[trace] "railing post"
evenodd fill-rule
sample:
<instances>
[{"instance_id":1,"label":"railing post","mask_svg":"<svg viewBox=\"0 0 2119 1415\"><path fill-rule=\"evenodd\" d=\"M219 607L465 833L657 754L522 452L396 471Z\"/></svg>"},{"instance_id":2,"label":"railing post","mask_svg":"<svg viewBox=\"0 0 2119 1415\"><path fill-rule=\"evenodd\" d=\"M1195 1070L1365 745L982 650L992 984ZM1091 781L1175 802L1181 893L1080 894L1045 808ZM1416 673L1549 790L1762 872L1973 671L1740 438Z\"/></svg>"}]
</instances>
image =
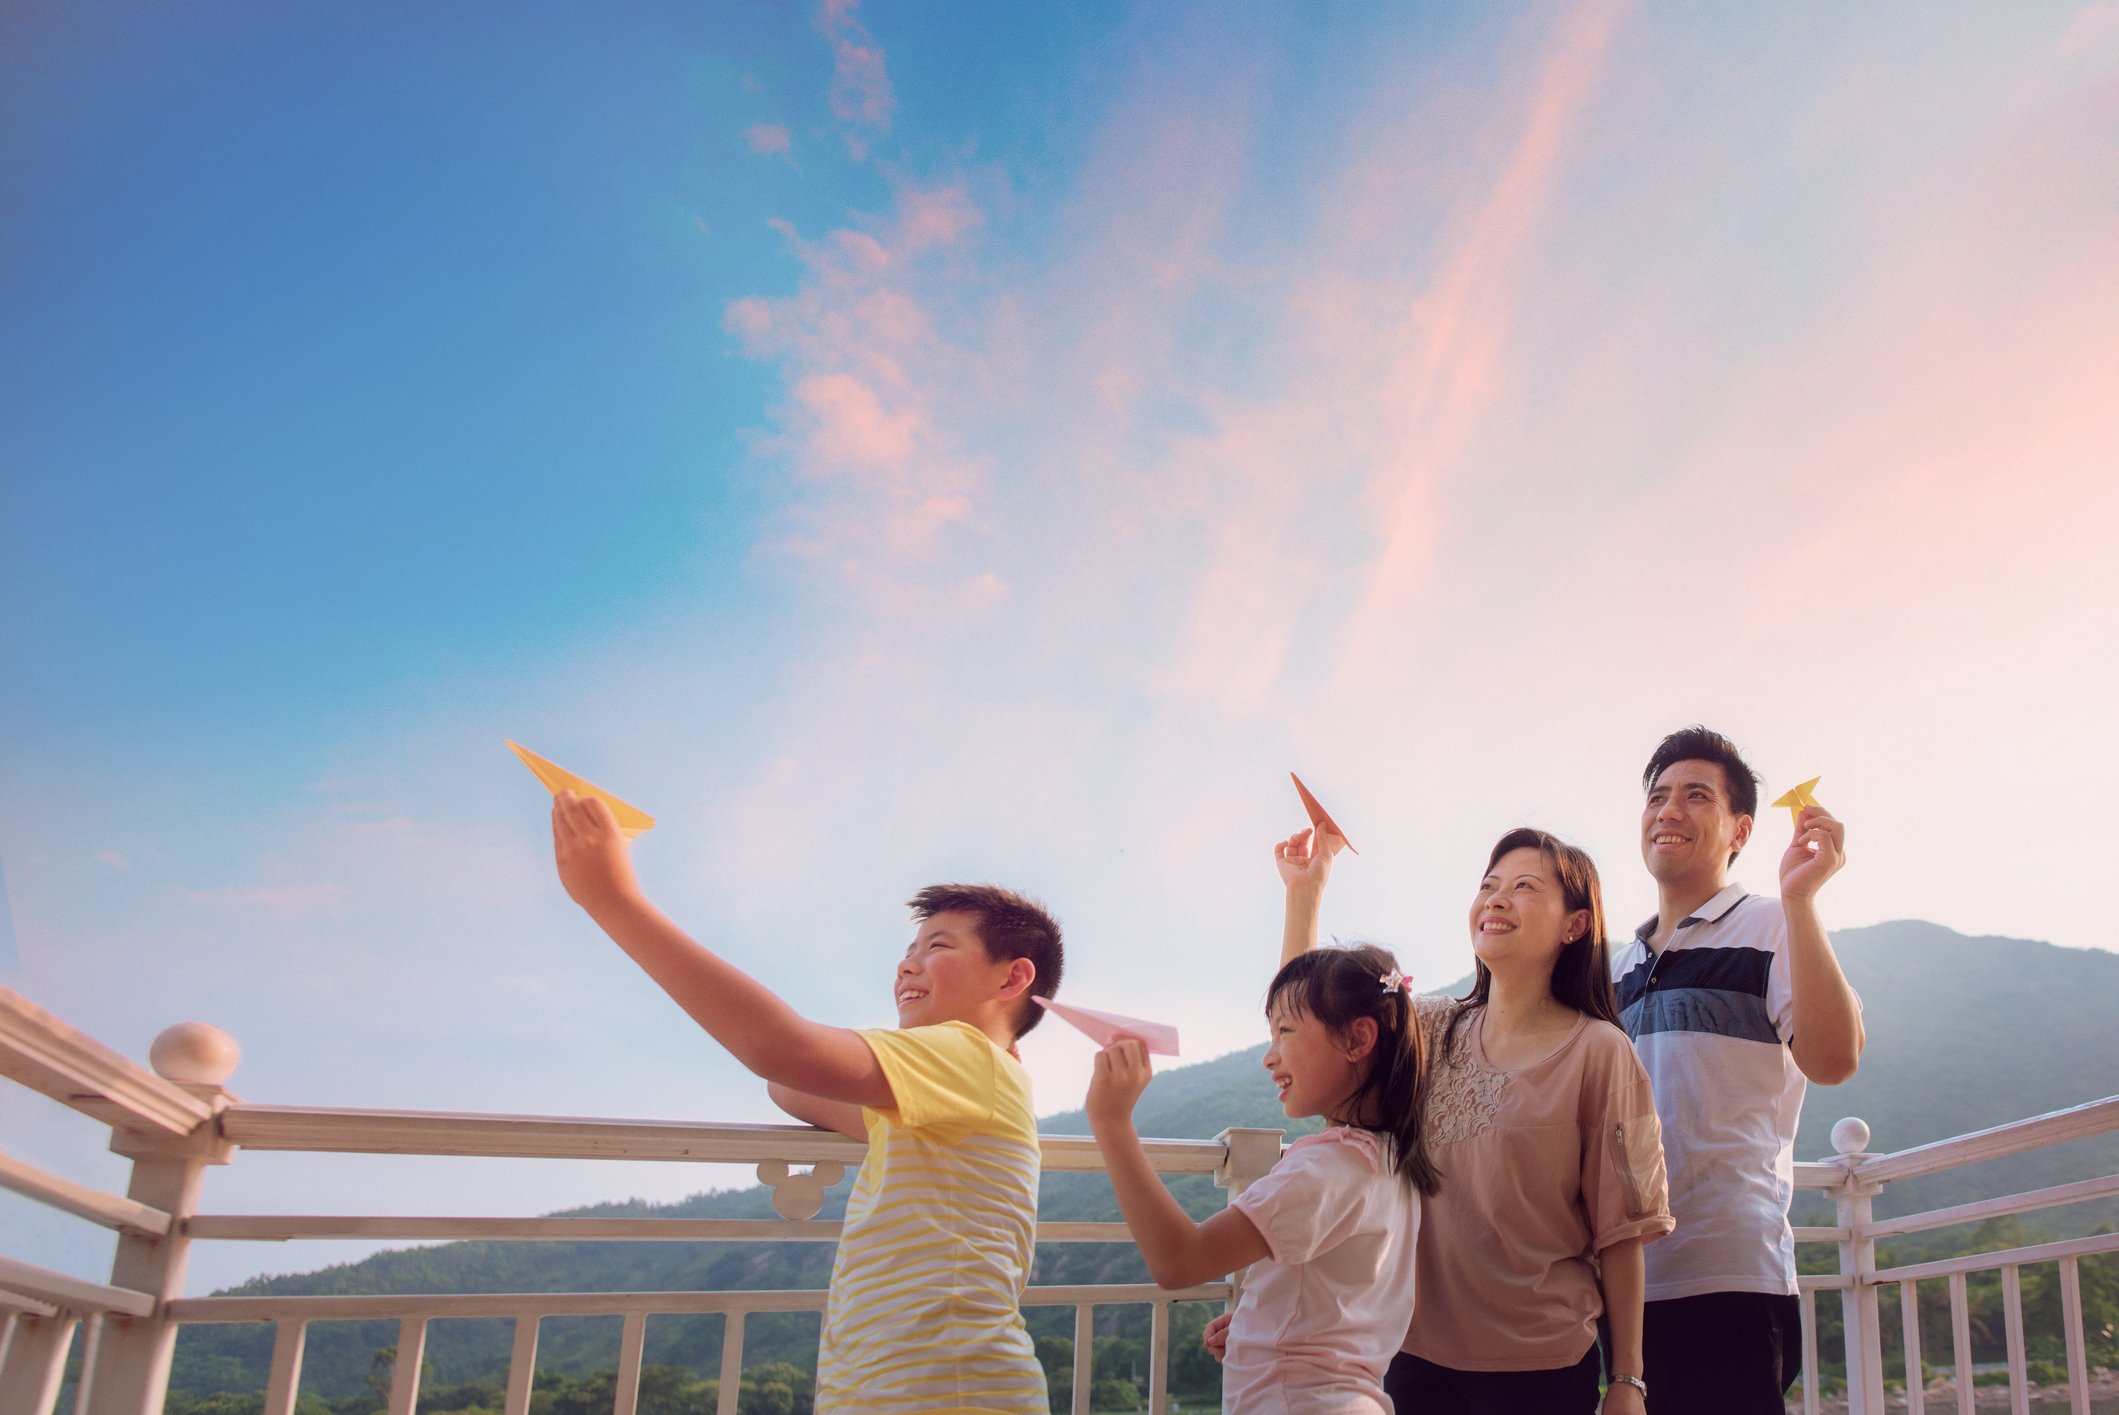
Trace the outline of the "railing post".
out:
<instances>
[{"instance_id":1,"label":"railing post","mask_svg":"<svg viewBox=\"0 0 2119 1415\"><path fill-rule=\"evenodd\" d=\"M1233 1127L1221 1131L1215 1138L1223 1147L1223 1158L1215 1173L1215 1186L1225 1189L1232 1198L1271 1170L1280 1158L1284 1143L1284 1131L1278 1129ZM1244 1273L1231 1274L1231 1292L1228 1309L1233 1312L1241 1296Z\"/></svg>"},{"instance_id":2,"label":"railing post","mask_svg":"<svg viewBox=\"0 0 2119 1415\"><path fill-rule=\"evenodd\" d=\"M79 1318L73 1313L59 1312L49 1316L21 1315L13 1324L9 1340L0 1361L0 1409L23 1415L50 1415L61 1386L66 1359Z\"/></svg>"},{"instance_id":3,"label":"railing post","mask_svg":"<svg viewBox=\"0 0 2119 1415\"><path fill-rule=\"evenodd\" d=\"M1849 1236L1839 1244L1840 1272L1849 1285L1841 1290L1849 1415L1882 1415L1885 1410L1878 1292L1872 1281L1876 1268L1874 1239L1868 1233L1873 1220L1872 1201L1882 1186L1862 1179L1860 1172L1871 1130L1863 1120L1848 1117L1835 1124L1831 1138L1846 1175L1834 1190L1838 1224Z\"/></svg>"},{"instance_id":4,"label":"railing post","mask_svg":"<svg viewBox=\"0 0 2119 1415\"><path fill-rule=\"evenodd\" d=\"M110 1284L153 1296L157 1309L144 1318L111 1314L103 1324L90 1383L93 1403L85 1415L160 1415L165 1398L177 1327L166 1316L167 1303L181 1295L189 1244L182 1222L194 1213L205 1167L229 1162L233 1147L219 1137L217 1123L208 1121L183 1138L114 1129L110 1148L133 1161L128 1197L168 1213L173 1221L167 1234L120 1233ZM217 1112L232 1099L221 1085L233 1071L239 1053L233 1040L220 1030L200 1023L182 1023L165 1030L154 1041L149 1058L157 1073L210 1103Z\"/></svg>"}]
</instances>

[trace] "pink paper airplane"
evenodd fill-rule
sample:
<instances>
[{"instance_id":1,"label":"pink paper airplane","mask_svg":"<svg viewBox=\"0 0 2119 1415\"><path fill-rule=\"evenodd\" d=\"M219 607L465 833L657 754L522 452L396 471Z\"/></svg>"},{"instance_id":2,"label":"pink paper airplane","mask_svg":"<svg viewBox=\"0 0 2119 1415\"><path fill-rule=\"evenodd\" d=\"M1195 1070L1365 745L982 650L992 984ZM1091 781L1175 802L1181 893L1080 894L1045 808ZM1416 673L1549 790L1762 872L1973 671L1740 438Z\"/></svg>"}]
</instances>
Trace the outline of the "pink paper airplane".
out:
<instances>
[{"instance_id":1,"label":"pink paper airplane","mask_svg":"<svg viewBox=\"0 0 2119 1415\"><path fill-rule=\"evenodd\" d=\"M1173 1056L1179 1055L1178 1032L1173 1026L1069 1004L1062 1004L1043 997L1035 997L1034 1001L1070 1024L1102 1047L1121 1037L1131 1037L1142 1042L1148 1052Z\"/></svg>"}]
</instances>

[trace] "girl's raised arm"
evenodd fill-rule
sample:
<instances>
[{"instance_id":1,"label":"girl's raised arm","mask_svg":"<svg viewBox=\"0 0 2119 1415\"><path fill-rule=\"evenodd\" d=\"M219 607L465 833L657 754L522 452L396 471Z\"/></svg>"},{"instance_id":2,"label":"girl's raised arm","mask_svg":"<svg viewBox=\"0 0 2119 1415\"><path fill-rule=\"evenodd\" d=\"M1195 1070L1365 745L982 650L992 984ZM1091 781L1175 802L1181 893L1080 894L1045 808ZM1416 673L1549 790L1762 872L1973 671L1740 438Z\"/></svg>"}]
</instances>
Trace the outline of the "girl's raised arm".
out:
<instances>
[{"instance_id":1,"label":"girl's raised arm","mask_svg":"<svg viewBox=\"0 0 2119 1415\"><path fill-rule=\"evenodd\" d=\"M1342 837L1305 827L1274 846L1275 863L1286 890L1281 967L1316 946L1321 899L1335 856L1347 844Z\"/></svg>"},{"instance_id":2,"label":"girl's raised arm","mask_svg":"<svg viewBox=\"0 0 2119 1415\"><path fill-rule=\"evenodd\" d=\"M1269 1246L1252 1221L1239 1210L1226 1209L1197 1224L1187 1215L1153 1170L1131 1120L1133 1107L1151 1077L1150 1061L1140 1041L1121 1037L1099 1052L1085 1107L1125 1221L1156 1283L1167 1289L1182 1289L1224 1276L1269 1256Z\"/></svg>"}]
</instances>

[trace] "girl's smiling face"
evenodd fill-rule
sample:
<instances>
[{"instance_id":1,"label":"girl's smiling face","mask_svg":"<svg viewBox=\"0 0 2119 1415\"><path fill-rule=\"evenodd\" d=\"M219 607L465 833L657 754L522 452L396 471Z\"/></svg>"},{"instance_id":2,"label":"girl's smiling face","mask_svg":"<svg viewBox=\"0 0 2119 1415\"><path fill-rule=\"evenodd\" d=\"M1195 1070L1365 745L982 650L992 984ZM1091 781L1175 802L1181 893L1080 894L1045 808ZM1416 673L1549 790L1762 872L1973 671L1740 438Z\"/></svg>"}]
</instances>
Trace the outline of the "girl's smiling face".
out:
<instances>
[{"instance_id":1,"label":"girl's smiling face","mask_svg":"<svg viewBox=\"0 0 2119 1415\"><path fill-rule=\"evenodd\" d=\"M1361 1082L1375 1042L1373 1021L1358 1018L1353 1037L1342 1036L1311 1015L1278 1002L1269 1016L1270 1043L1262 1061L1275 1083L1286 1115L1292 1119L1319 1115L1338 1122L1338 1111Z\"/></svg>"},{"instance_id":2,"label":"girl's smiling face","mask_svg":"<svg viewBox=\"0 0 2119 1415\"><path fill-rule=\"evenodd\" d=\"M1470 924L1475 954L1491 968L1500 963L1542 961L1550 965L1567 943L1582 935L1589 925L1588 910L1569 910L1564 889L1551 862L1541 850L1523 846L1500 857L1482 880L1471 907Z\"/></svg>"}]
</instances>

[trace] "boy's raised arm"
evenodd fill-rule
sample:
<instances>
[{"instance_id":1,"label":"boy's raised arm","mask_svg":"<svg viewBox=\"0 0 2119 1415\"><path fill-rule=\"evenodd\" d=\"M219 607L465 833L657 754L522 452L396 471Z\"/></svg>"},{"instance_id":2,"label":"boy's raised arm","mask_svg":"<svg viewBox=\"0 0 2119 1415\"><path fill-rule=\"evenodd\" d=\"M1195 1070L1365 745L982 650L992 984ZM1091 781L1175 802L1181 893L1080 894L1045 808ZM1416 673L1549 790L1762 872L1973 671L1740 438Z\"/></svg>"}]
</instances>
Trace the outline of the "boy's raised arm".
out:
<instances>
[{"instance_id":1,"label":"boy's raised arm","mask_svg":"<svg viewBox=\"0 0 2119 1415\"><path fill-rule=\"evenodd\" d=\"M644 896L633 872L626 842L605 802L560 792L553 804L554 851L560 878L570 897L679 1005L748 1069L762 1078L824 1101L882 1108L895 1104L889 1082L868 1045L852 1030L824 1025L803 1017L759 982L690 938Z\"/></svg>"}]
</instances>

